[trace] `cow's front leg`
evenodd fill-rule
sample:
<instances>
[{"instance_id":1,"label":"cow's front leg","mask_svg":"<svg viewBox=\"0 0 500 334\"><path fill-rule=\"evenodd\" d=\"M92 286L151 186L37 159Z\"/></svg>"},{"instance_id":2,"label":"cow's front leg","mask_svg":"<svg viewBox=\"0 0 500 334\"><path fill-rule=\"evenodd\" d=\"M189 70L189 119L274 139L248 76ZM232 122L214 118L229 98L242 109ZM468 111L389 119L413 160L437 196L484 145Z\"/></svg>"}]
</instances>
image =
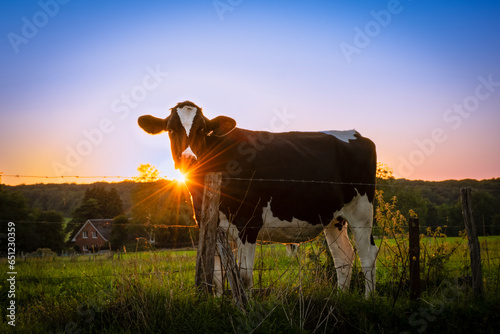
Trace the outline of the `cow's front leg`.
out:
<instances>
[{"instance_id":1,"label":"cow's front leg","mask_svg":"<svg viewBox=\"0 0 500 334\"><path fill-rule=\"evenodd\" d=\"M242 280L243 286L247 289L252 288L253 284L253 269L255 257L256 243L251 243L247 241L246 243L240 243L238 246L238 266L240 270L240 275Z\"/></svg>"}]
</instances>

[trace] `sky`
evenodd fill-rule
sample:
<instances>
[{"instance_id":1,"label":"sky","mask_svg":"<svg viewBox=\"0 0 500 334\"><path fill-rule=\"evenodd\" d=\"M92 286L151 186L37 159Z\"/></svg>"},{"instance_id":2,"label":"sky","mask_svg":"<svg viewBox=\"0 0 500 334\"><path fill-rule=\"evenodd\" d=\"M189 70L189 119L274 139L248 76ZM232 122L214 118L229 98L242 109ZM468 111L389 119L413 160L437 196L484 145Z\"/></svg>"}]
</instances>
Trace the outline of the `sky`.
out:
<instances>
[{"instance_id":1,"label":"sky","mask_svg":"<svg viewBox=\"0 0 500 334\"><path fill-rule=\"evenodd\" d=\"M426 0L354 1L350 0L326 1L203 0L193 1L32 0L3 2L0 18L0 170L4 184L52 182L91 182L90 176L136 176L138 165L149 163L157 167L165 178L176 178L167 134L149 136L138 127L137 118L145 113L165 118L176 103L189 99L201 107L208 118L224 115L234 118L241 128L274 132L340 130L355 129L375 142L379 161L392 168L396 177L429 180L500 178L500 1L446 1Z\"/></svg>"}]
</instances>

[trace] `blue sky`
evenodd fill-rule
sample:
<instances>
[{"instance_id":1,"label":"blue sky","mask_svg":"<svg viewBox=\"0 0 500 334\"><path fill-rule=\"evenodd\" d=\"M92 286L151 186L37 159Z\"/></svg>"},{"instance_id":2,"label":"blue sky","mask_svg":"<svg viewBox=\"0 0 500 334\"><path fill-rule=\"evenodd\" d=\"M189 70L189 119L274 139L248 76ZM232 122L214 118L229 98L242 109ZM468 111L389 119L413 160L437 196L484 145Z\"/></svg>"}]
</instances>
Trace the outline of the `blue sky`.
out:
<instances>
[{"instance_id":1,"label":"blue sky","mask_svg":"<svg viewBox=\"0 0 500 334\"><path fill-rule=\"evenodd\" d=\"M41 0L2 3L0 41L0 171L7 175L113 175L134 176L140 163L152 163L167 177L175 176L167 135L149 136L138 129L137 116L148 114L165 117L170 107L183 100L191 100L202 107L208 117L226 115L235 118L240 127L256 130L293 131L356 129L376 143L380 161L392 167L397 177L433 180L500 177L500 130L500 1L266 1L254 0L210 1L123 1ZM3 182L10 184L40 182L45 180L3 177Z\"/></svg>"}]
</instances>

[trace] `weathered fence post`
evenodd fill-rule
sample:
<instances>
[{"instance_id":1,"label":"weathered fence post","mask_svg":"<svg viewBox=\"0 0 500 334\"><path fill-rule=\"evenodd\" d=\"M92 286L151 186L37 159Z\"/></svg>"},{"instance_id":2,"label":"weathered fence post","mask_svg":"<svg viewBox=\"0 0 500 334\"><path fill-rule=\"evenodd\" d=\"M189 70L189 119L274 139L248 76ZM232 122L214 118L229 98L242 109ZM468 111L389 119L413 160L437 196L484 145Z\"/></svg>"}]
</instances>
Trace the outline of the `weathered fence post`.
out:
<instances>
[{"instance_id":1,"label":"weathered fence post","mask_svg":"<svg viewBox=\"0 0 500 334\"><path fill-rule=\"evenodd\" d=\"M199 225L200 229L199 243L198 248L196 264L195 285L203 291L212 293L214 268L214 259L216 247L219 205L220 195L220 189L222 177L222 173L210 173L205 176L204 185L204 190L201 214Z\"/></svg>"},{"instance_id":2,"label":"weathered fence post","mask_svg":"<svg viewBox=\"0 0 500 334\"><path fill-rule=\"evenodd\" d=\"M482 276L482 272L480 251L480 247L472 214L471 187L461 188L462 211L463 215L468 238L468 244L470 252L472 275L472 281L474 296L481 298L484 296L484 289Z\"/></svg>"},{"instance_id":3,"label":"weathered fence post","mask_svg":"<svg viewBox=\"0 0 500 334\"><path fill-rule=\"evenodd\" d=\"M420 255L420 244L419 240L420 236L419 229L419 220L415 217L411 217L409 225L409 240L410 280L410 300L417 300L420 295L420 261L419 263Z\"/></svg>"},{"instance_id":4,"label":"weathered fence post","mask_svg":"<svg viewBox=\"0 0 500 334\"><path fill-rule=\"evenodd\" d=\"M233 252L229 244L227 235L226 231L219 226L217 233L217 247L220 258L221 259L222 267L225 271L230 285L234 301L244 311L248 301L248 300L241 278L236 262Z\"/></svg>"}]
</instances>

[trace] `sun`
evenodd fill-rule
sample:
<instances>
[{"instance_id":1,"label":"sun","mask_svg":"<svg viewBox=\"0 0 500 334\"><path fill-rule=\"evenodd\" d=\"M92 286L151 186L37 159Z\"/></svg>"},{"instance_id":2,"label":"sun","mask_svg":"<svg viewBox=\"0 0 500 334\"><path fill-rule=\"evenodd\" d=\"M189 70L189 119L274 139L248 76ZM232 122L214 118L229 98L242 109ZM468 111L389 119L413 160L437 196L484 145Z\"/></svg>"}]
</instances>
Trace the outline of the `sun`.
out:
<instances>
[{"instance_id":1,"label":"sun","mask_svg":"<svg viewBox=\"0 0 500 334\"><path fill-rule=\"evenodd\" d=\"M180 183L185 183L186 181L186 176L180 172L176 170L176 172L174 176L173 175L173 180L174 180Z\"/></svg>"},{"instance_id":2,"label":"sun","mask_svg":"<svg viewBox=\"0 0 500 334\"><path fill-rule=\"evenodd\" d=\"M183 174L180 175L175 178L176 181L181 183L185 183L186 179L185 175L181 175Z\"/></svg>"}]
</instances>

